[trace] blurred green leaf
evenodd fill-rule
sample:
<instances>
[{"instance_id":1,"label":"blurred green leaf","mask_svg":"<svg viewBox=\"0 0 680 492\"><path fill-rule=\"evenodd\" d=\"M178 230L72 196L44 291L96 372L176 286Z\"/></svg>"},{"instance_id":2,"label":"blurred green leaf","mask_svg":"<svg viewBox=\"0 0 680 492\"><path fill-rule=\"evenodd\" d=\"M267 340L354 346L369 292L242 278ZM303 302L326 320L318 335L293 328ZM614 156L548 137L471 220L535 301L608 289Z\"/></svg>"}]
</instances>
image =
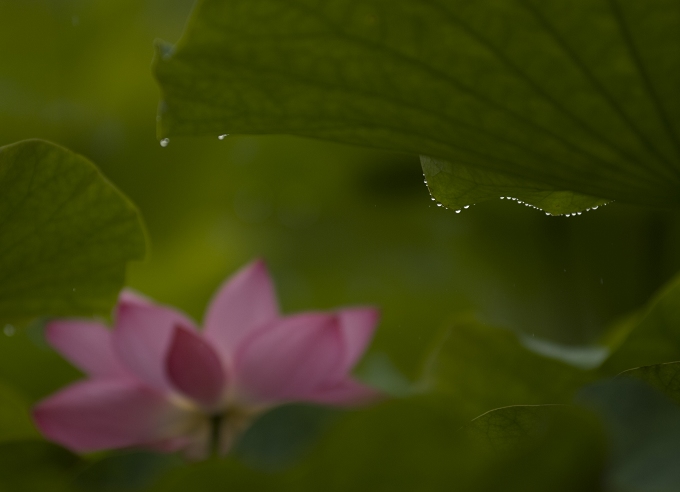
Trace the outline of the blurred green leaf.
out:
<instances>
[{"instance_id":1,"label":"blurred green leaf","mask_svg":"<svg viewBox=\"0 0 680 492\"><path fill-rule=\"evenodd\" d=\"M547 422L555 415L569 414L573 409L569 406L561 404L555 405L514 405L489 411L474 419L464 427L464 431L483 446L495 451L505 451L517 445L523 440L529 439L546 430Z\"/></svg>"},{"instance_id":2,"label":"blurred green leaf","mask_svg":"<svg viewBox=\"0 0 680 492\"><path fill-rule=\"evenodd\" d=\"M604 363L601 368L602 373L613 375L632 368L680 360L680 274L667 284L648 304L642 311L625 319L618 325L613 328L610 334L614 345L612 354Z\"/></svg>"},{"instance_id":3,"label":"blurred green leaf","mask_svg":"<svg viewBox=\"0 0 680 492\"><path fill-rule=\"evenodd\" d=\"M602 491L601 479L606 453L606 439L601 425L590 413L572 405L547 405L525 406L521 405L501 408L486 413L470 422L462 431L470 440L470 450L477 450L479 460L492 464L478 479L486 483L485 490L586 491Z\"/></svg>"},{"instance_id":4,"label":"blurred green leaf","mask_svg":"<svg viewBox=\"0 0 680 492\"><path fill-rule=\"evenodd\" d=\"M384 490L407 491L414 490L437 491L453 490L470 491L547 491L599 490L597 480L604 454L603 437L596 422L575 411L565 415L551 415L544 426L528 438L520 438L504 450L493 449L467 426L461 429L458 421L447 410L430 404L424 396L396 401L351 415L337 425L314 454L308 465L310 472L298 471L299 476L306 477L307 490Z\"/></svg>"},{"instance_id":5,"label":"blurred green leaf","mask_svg":"<svg viewBox=\"0 0 680 492\"><path fill-rule=\"evenodd\" d=\"M38 434L31 421L29 415L29 405L23 398L8 386L0 382L0 442L14 440L37 437Z\"/></svg>"},{"instance_id":6,"label":"blurred green leaf","mask_svg":"<svg viewBox=\"0 0 680 492\"><path fill-rule=\"evenodd\" d=\"M78 490L104 492L132 492L144 490L148 487L161 475L171 469L183 463L179 456L141 451L129 451L111 454L95 461L82 468L74 479L74 483Z\"/></svg>"},{"instance_id":7,"label":"blurred green leaf","mask_svg":"<svg viewBox=\"0 0 680 492\"><path fill-rule=\"evenodd\" d=\"M564 215L594 209L606 204L608 200L547 187L546 185L481 169L442 161L422 156L421 163L430 193L446 207L459 210L483 201L494 199L511 199L540 209L551 215Z\"/></svg>"},{"instance_id":8,"label":"blurred green leaf","mask_svg":"<svg viewBox=\"0 0 680 492\"><path fill-rule=\"evenodd\" d=\"M39 140L28 140L0 148L0 253L0 323L23 323L37 316L108 315L124 282L125 266L131 260L143 258L145 250L145 235L141 219L134 205L100 174L94 165L84 158L54 144Z\"/></svg>"},{"instance_id":9,"label":"blurred green leaf","mask_svg":"<svg viewBox=\"0 0 680 492\"><path fill-rule=\"evenodd\" d=\"M57 492L73 490L71 483L73 475L82 463L80 458L61 447L42 441L23 440L0 443L0 490L15 492L53 491Z\"/></svg>"},{"instance_id":10,"label":"blurred green leaf","mask_svg":"<svg viewBox=\"0 0 680 492\"><path fill-rule=\"evenodd\" d=\"M637 379L645 382L663 393L670 399L680 405L680 363L677 362L673 363L666 363L640 367L623 372L618 376Z\"/></svg>"},{"instance_id":11,"label":"blurred green leaf","mask_svg":"<svg viewBox=\"0 0 680 492\"><path fill-rule=\"evenodd\" d=\"M200 0L183 37L174 48L159 44L154 70L162 90L159 130L160 137L187 134L230 134L287 133L423 154L464 166L501 174L530 189L538 184L546 191L561 191L655 206L680 206L680 99L676 95L680 79L680 4L673 0L634 2L578 0L504 2L449 0L428 3L417 0L299 0L291 3L274 0ZM575 197L571 196L550 205L562 209Z\"/></svg>"},{"instance_id":12,"label":"blurred green leaf","mask_svg":"<svg viewBox=\"0 0 680 492\"><path fill-rule=\"evenodd\" d=\"M424 383L434 392L446 398L453 409L470 419L492 409L513 405L568 403L580 386L593 379L593 374L560 361L538 355L525 347L512 332L486 326L473 321L458 321L446 334L438 344L427 365Z\"/></svg>"},{"instance_id":13,"label":"blurred green leaf","mask_svg":"<svg viewBox=\"0 0 680 492\"><path fill-rule=\"evenodd\" d=\"M611 441L610 464L606 479L606 489L618 492L674 492L680 489L680 469L677 465L680 458L680 408L662 395L644 383L626 378L618 378L611 381L602 381L586 387L579 393L577 401L599 414L608 432Z\"/></svg>"},{"instance_id":14,"label":"blurred green leaf","mask_svg":"<svg viewBox=\"0 0 680 492\"><path fill-rule=\"evenodd\" d=\"M330 491L406 491L421 490L429 492L457 490L469 492L495 492L499 490L525 492L596 490L603 457L603 439L601 431L591 421L552 419L530 439L519 439L512 448L500 453L493 451L475 435L465 431L450 413L434 406L423 396L386 402L376 407L347 412L317 441L305 460L288 469L264 474L232 459L206 462L176 468L160 480L152 490L165 492L198 489L205 492L223 490Z\"/></svg>"},{"instance_id":15,"label":"blurred green leaf","mask_svg":"<svg viewBox=\"0 0 680 492\"><path fill-rule=\"evenodd\" d=\"M266 471L278 470L288 467L303 455L308 452L318 438L322 430L326 428L336 412L330 408L298 404L290 404L274 408L259 418L254 423L237 442L233 453L251 467Z\"/></svg>"}]
</instances>

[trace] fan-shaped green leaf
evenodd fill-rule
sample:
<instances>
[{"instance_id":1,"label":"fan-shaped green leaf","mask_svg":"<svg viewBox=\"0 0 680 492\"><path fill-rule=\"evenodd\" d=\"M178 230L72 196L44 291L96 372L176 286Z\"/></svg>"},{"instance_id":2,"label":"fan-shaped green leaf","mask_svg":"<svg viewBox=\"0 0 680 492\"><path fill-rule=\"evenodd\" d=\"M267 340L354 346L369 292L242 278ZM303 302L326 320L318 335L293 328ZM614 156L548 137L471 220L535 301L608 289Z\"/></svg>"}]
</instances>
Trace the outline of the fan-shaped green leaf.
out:
<instances>
[{"instance_id":1,"label":"fan-shaped green leaf","mask_svg":"<svg viewBox=\"0 0 680 492\"><path fill-rule=\"evenodd\" d=\"M134 205L103 177L93 164L83 157L51 143L39 140L28 140L0 148L0 323L22 323L36 316L108 315L123 284L126 264L131 260L143 258L145 250L145 235L140 216Z\"/></svg>"},{"instance_id":2,"label":"fan-shaped green leaf","mask_svg":"<svg viewBox=\"0 0 680 492\"><path fill-rule=\"evenodd\" d=\"M288 133L428 155L466 168L501 174L519 180L519 187L565 192L656 206L680 206L680 56L680 3L673 0L626 2L619 0L516 0L512 1L418 0L201 0L181 40L174 49L160 46L154 69L162 91L159 131L161 137L186 134ZM562 211L575 196L569 194L550 206Z\"/></svg>"}]
</instances>

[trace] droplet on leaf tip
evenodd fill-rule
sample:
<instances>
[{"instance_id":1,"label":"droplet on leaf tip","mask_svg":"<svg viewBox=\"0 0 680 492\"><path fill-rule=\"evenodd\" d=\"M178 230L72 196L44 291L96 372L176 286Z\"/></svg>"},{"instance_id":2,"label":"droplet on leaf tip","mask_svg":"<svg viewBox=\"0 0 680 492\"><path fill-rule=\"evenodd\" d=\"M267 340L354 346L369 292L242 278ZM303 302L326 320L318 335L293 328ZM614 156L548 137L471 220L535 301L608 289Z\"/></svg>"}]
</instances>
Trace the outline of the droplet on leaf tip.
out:
<instances>
[{"instance_id":1,"label":"droplet on leaf tip","mask_svg":"<svg viewBox=\"0 0 680 492\"><path fill-rule=\"evenodd\" d=\"M161 147L167 147L169 144L169 138L163 138L160 142Z\"/></svg>"},{"instance_id":2,"label":"droplet on leaf tip","mask_svg":"<svg viewBox=\"0 0 680 492\"><path fill-rule=\"evenodd\" d=\"M221 134L223 135L219 135L218 138L219 140L223 140L230 134Z\"/></svg>"}]
</instances>

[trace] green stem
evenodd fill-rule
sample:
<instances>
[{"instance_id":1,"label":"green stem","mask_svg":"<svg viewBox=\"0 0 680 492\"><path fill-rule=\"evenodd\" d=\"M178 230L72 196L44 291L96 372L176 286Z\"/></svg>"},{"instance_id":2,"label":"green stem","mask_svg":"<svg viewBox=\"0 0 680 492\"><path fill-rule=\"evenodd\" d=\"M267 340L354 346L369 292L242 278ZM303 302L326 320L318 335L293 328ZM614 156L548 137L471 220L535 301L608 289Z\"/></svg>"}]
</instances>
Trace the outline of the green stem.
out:
<instances>
[{"instance_id":1,"label":"green stem","mask_svg":"<svg viewBox=\"0 0 680 492\"><path fill-rule=\"evenodd\" d=\"M211 427L209 449L211 457L218 457L219 453L220 435L220 429L223 417L221 414L217 414L210 417L210 425Z\"/></svg>"}]
</instances>

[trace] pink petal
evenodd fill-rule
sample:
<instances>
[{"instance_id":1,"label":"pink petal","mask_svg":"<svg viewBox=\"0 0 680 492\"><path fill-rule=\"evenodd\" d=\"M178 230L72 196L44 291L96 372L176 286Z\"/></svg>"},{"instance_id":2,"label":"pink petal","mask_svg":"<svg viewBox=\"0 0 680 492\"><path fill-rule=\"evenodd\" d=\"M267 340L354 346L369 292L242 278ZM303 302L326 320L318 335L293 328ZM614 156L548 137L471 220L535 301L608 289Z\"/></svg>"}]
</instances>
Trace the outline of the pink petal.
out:
<instances>
[{"instance_id":1,"label":"pink petal","mask_svg":"<svg viewBox=\"0 0 680 492\"><path fill-rule=\"evenodd\" d=\"M282 319L265 327L244 342L242 350L237 354L235 368L239 395L260 402L268 402L299 399L319 387L334 383L343 378L342 365L346 355L338 316L316 313L308 313Z\"/></svg>"},{"instance_id":2,"label":"pink petal","mask_svg":"<svg viewBox=\"0 0 680 492\"><path fill-rule=\"evenodd\" d=\"M347 373L351 370L365 351L371 340L374 332L377 326L378 319L380 314L378 310L374 308L352 308L340 310L338 313L346 348L346 356L344 362L344 372Z\"/></svg>"},{"instance_id":3,"label":"pink petal","mask_svg":"<svg viewBox=\"0 0 680 492\"><path fill-rule=\"evenodd\" d=\"M72 385L44 400L38 404L34 410L33 415L37 426L46 437L74 451L81 452L140 445L171 437L186 416L161 395L140 383L127 380L106 379L108 380L89 380Z\"/></svg>"},{"instance_id":4,"label":"pink petal","mask_svg":"<svg viewBox=\"0 0 680 492\"><path fill-rule=\"evenodd\" d=\"M142 304L121 299L118 306L115 327L113 334L113 343L117 356L129 370L152 387L162 391L170 391L174 388L166 376L165 362L171 342L175 326L179 325L188 329L195 329L193 322L184 315L168 307L152 304Z\"/></svg>"},{"instance_id":5,"label":"pink petal","mask_svg":"<svg viewBox=\"0 0 680 492\"><path fill-rule=\"evenodd\" d=\"M212 300L208 309L205 320L205 335L210 340L227 356L232 356L245 335L259 326L278 318L278 306L275 291L264 262L258 260L243 268L224 283Z\"/></svg>"},{"instance_id":6,"label":"pink petal","mask_svg":"<svg viewBox=\"0 0 680 492\"><path fill-rule=\"evenodd\" d=\"M218 355L212 347L199 335L180 326L176 326L166 361L166 366L168 378L179 391L199 402L207 406L215 404L223 394L226 382L225 371Z\"/></svg>"},{"instance_id":7,"label":"pink petal","mask_svg":"<svg viewBox=\"0 0 680 492\"><path fill-rule=\"evenodd\" d=\"M359 406L378 402L386 396L383 393L373 388L358 382L352 379L346 379L334 385L321 389L316 390L306 398L306 400L324 404L342 406Z\"/></svg>"},{"instance_id":8,"label":"pink petal","mask_svg":"<svg viewBox=\"0 0 680 492\"><path fill-rule=\"evenodd\" d=\"M92 377L105 377L129 375L117 358L112 345L112 333L104 326L95 322L80 320L60 320L49 322L44 333L50 345L77 367Z\"/></svg>"},{"instance_id":9,"label":"pink petal","mask_svg":"<svg viewBox=\"0 0 680 492\"><path fill-rule=\"evenodd\" d=\"M153 305L154 303L151 299L137 292L132 289L127 288L122 290L119 296L119 303L132 304L143 306Z\"/></svg>"}]
</instances>

